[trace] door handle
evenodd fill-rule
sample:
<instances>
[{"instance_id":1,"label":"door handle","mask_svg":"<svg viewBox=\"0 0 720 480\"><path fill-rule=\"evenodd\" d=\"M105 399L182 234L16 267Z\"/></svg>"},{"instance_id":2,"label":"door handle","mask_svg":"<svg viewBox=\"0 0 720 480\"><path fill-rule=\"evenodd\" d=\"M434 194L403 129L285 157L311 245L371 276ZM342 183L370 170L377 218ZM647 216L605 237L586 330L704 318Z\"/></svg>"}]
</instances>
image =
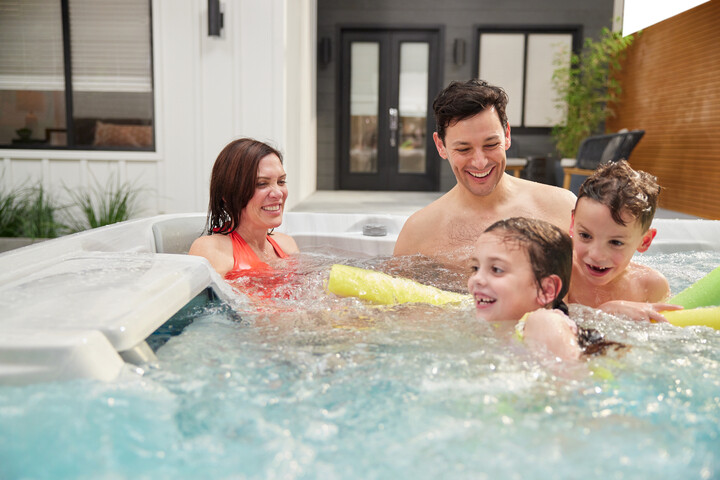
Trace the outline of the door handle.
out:
<instances>
[{"instance_id":1,"label":"door handle","mask_svg":"<svg viewBox=\"0 0 720 480\"><path fill-rule=\"evenodd\" d=\"M399 112L397 108L389 108L389 118L390 140L390 147L397 147L397 135L399 124Z\"/></svg>"}]
</instances>

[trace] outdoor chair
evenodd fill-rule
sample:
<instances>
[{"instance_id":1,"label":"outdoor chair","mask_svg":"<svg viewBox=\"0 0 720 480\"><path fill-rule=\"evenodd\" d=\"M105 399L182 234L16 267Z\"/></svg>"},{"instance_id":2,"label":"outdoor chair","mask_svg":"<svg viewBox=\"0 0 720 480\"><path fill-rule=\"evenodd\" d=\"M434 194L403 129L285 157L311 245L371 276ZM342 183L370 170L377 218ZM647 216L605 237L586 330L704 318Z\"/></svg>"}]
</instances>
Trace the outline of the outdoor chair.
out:
<instances>
[{"instance_id":1,"label":"outdoor chair","mask_svg":"<svg viewBox=\"0 0 720 480\"><path fill-rule=\"evenodd\" d=\"M572 175L582 175L587 176L591 175L598 166L610 162L616 162L621 159L628 160L632 151L645 133L645 130L633 130L604 135L592 136L584 139L579 148L576 161L574 166L563 167L564 175L563 188L570 189Z\"/></svg>"}]
</instances>

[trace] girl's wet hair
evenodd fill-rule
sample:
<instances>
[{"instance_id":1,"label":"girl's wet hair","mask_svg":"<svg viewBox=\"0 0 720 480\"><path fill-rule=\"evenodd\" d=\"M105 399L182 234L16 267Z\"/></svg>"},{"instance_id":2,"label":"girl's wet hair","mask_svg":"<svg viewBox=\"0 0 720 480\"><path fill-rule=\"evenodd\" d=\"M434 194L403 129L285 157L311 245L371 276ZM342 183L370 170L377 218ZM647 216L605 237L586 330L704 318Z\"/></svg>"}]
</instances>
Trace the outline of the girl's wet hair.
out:
<instances>
[{"instance_id":1,"label":"girl's wet hair","mask_svg":"<svg viewBox=\"0 0 720 480\"><path fill-rule=\"evenodd\" d=\"M212 170L210 185L210 196L206 226L207 233L212 234L216 233L227 234L233 231L239 226L242 211L255 193L259 164L262 159L269 155L276 155L282 164L283 159L281 153L274 148L262 142L249 138L241 138L230 143L219 153Z\"/></svg>"},{"instance_id":2,"label":"girl's wet hair","mask_svg":"<svg viewBox=\"0 0 720 480\"><path fill-rule=\"evenodd\" d=\"M484 233L493 232L502 236L504 240L516 242L524 248L528 255L538 288L542 288L542 280L551 275L557 275L561 281L561 290L551 304L552 308L558 308L568 291L572 268L572 242L568 234L556 226L546 221L521 217L514 217L495 222L486 229Z\"/></svg>"},{"instance_id":3,"label":"girl's wet hair","mask_svg":"<svg viewBox=\"0 0 720 480\"><path fill-rule=\"evenodd\" d=\"M608 163L601 166L583 182L578 194L578 199L588 197L608 207L615 222L620 225L626 225L622 218L623 212L627 212L636 219L640 221L643 231L647 231L651 224L656 210L658 198L661 188L657 183L656 177L646 172L633 170L625 159L617 162Z\"/></svg>"}]
</instances>

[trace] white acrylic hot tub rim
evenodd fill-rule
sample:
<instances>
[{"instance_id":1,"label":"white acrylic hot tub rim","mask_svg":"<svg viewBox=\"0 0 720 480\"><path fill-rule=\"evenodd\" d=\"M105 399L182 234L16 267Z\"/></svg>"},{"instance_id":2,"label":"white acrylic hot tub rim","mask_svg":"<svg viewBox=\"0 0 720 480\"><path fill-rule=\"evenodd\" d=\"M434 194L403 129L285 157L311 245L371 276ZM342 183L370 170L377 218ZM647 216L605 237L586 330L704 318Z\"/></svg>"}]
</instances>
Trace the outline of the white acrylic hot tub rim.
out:
<instances>
[{"instance_id":1,"label":"white acrylic hot tub rim","mask_svg":"<svg viewBox=\"0 0 720 480\"><path fill-rule=\"evenodd\" d=\"M21 383L82 377L110 380L116 377L125 365L117 353L144 339L176 311L209 286L223 299L238 301L230 289L203 258L156 253L152 227L159 222L176 219L204 225L205 213L158 216L126 222L49 241L0 254L0 304L4 292L11 291L28 278L44 281L43 273L71 264L81 269L84 264L108 262L122 263L125 258L148 257L159 265L148 270L150 286L160 285L152 295L145 295L142 291L127 300L130 305L137 301L138 309L109 324L103 323L108 314L100 307L86 313L84 323L73 326L73 318L78 316L77 310L54 309L46 322L24 317L23 309L14 309L12 316L0 316L0 383ZM301 250L329 247L365 257L376 255L389 256L406 217L401 215L373 214L343 214L290 212L285 215L283 226L279 229L294 236ZM695 250L720 250L720 221L657 219L653 225L659 232L649 252L665 252ZM60 285L43 293L45 302L61 301L67 293ZM363 225L384 225L387 236L371 237L363 236ZM96 324L87 324L87 318L96 318ZM132 291L132 285L121 286Z\"/></svg>"}]
</instances>

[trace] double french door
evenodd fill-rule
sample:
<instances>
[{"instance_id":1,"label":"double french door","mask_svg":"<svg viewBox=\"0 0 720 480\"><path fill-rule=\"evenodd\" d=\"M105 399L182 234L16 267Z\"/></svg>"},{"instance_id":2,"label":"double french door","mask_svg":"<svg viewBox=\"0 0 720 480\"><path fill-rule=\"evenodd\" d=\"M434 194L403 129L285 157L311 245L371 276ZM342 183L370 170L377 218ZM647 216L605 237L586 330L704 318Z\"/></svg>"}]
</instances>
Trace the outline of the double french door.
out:
<instances>
[{"instance_id":1,"label":"double french door","mask_svg":"<svg viewBox=\"0 0 720 480\"><path fill-rule=\"evenodd\" d=\"M434 126L431 104L439 89L440 76L438 55L439 33L433 30L343 30L341 36L342 52L340 127L340 189L430 191L438 189L440 163L432 138Z\"/></svg>"}]
</instances>

